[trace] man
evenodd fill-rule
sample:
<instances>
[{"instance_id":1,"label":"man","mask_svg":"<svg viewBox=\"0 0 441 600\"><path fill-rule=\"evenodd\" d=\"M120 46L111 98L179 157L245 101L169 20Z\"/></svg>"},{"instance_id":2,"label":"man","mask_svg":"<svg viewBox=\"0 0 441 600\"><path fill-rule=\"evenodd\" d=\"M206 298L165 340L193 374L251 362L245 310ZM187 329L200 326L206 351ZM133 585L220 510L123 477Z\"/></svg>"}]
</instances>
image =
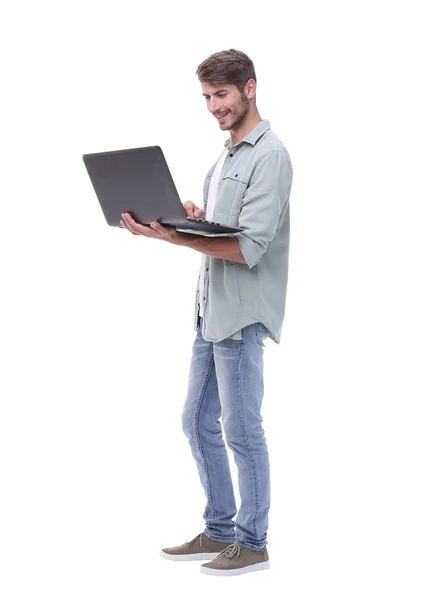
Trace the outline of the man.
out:
<instances>
[{"instance_id":1,"label":"man","mask_svg":"<svg viewBox=\"0 0 441 600\"><path fill-rule=\"evenodd\" d=\"M253 62L242 52L231 50L215 53L198 66L197 72L208 109L218 121L220 129L231 134L219 159L209 172L204 184L204 210L189 201L184 204L188 216L205 217L228 225L244 227L243 231L226 238L211 238L179 232L156 222L147 227L137 224L126 212L121 222L130 232L189 247L202 253L200 274L196 293L194 329L197 333L193 348L187 394L182 417L184 431L189 440L207 500L204 515L206 529L189 542L161 550L161 556L174 560L213 559L200 567L203 573L215 575L235 575L268 568L267 533L270 498L270 477L268 453L260 412L264 389L263 378L264 340L268 337L280 344L287 288L290 221L289 202L293 173L290 157L284 145L271 130L269 122L261 119L256 104L256 77ZM228 447L233 451L238 471L241 504L235 523L236 507L227 453L219 420L220 416Z\"/></svg>"}]
</instances>

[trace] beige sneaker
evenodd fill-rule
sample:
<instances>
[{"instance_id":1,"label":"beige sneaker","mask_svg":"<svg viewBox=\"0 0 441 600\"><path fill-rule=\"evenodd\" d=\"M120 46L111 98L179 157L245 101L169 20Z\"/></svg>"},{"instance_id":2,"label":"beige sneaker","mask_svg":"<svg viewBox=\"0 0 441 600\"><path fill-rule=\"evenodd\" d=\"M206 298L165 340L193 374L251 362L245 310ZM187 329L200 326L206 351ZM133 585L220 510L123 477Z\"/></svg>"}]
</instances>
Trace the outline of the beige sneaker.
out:
<instances>
[{"instance_id":1,"label":"beige sneaker","mask_svg":"<svg viewBox=\"0 0 441 600\"><path fill-rule=\"evenodd\" d=\"M226 576L244 574L250 572L269 569L270 565L268 551L266 546L262 549L258 551L254 551L241 547L236 543L229 546L214 559L208 563L204 563L200 568L201 572L209 575Z\"/></svg>"},{"instance_id":2,"label":"beige sneaker","mask_svg":"<svg viewBox=\"0 0 441 600\"><path fill-rule=\"evenodd\" d=\"M218 554L231 544L231 542L220 542L212 540L203 533L197 535L194 539L179 546L165 548L160 551L160 556L167 559L178 561L209 560L216 558Z\"/></svg>"}]
</instances>

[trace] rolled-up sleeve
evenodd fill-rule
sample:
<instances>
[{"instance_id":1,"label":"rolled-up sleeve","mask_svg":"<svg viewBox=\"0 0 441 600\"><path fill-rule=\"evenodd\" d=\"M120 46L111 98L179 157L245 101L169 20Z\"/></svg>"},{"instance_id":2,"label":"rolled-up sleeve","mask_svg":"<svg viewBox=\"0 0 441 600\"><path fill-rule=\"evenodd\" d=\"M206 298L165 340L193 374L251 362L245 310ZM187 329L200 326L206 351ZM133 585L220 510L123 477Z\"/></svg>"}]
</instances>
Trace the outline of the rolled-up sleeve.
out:
<instances>
[{"instance_id":1,"label":"rolled-up sleeve","mask_svg":"<svg viewBox=\"0 0 441 600\"><path fill-rule=\"evenodd\" d=\"M238 239L240 249L248 267L251 268L257 264L265 252L269 243L273 240L276 233L280 217L288 202L292 183L293 171L291 163L283 151L279 150L273 150L262 157L256 165L253 175L241 203L238 226L245 229L233 235Z\"/></svg>"}]
</instances>

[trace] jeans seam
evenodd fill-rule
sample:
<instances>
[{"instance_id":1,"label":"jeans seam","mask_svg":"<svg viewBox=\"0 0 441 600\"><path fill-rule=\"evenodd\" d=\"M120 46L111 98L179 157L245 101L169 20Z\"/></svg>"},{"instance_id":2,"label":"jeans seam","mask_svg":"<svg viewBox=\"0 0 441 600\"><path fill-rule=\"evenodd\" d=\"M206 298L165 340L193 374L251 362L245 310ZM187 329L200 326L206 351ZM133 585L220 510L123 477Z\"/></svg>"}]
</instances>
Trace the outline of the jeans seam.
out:
<instances>
[{"instance_id":1,"label":"jeans seam","mask_svg":"<svg viewBox=\"0 0 441 600\"><path fill-rule=\"evenodd\" d=\"M195 410L194 426L195 436L197 440L198 446L199 451L203 462L204 472L206 479L206 487L207 499L211 507L212 511L212 518L216 518L216 511L213 504L212 500L212 496L210 486L210 481L207 467L207 463L202 451L202 445L200 441L199 428L198 426L200 410L204 399L207 385L208 381L214 361L214 356L212 352L210 359L210 363L209 366L204 383L202 387L202 391L198 402L196 412Z\"/></svg>"},{"instance_id":2,"label":"jeans seam","mask_svg":"<svg viewBox=\"0 0 441 600\"><path fill-rule=\"evenodd\" d=\"M241 368L242 364L242 360L244 343L243 339L240 348L240 354L238 363L239 367L239 393L240 407L241 425L245 441L246 441L248 451L252 461L253 467L254 486L255 490L256 503L256 507L255 516L253 520L254 536L257 540L257 529L256 520L258 512L259 507L258 490L256 468L255 460L250 447L244 424L243 405L242 390L241 383L241 375L243 371Z\"/></svg>"}]
</instances>

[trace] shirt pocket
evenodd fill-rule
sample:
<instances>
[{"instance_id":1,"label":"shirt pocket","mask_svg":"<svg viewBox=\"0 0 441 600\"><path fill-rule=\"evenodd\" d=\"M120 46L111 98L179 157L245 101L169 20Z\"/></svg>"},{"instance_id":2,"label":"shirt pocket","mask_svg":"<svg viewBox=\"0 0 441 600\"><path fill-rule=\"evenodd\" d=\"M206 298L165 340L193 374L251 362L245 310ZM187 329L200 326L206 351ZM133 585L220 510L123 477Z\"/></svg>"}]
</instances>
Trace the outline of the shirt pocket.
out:
<instances>
[{"instance_id":1,"label":"shirt pocket","mask_svg":"<svg viewBox=\"0 0 441 600\"><path fill-rule=\"evenodd\" d=\"M248 185L248 183L240 172L232 171L224 175L220 179L216 204L216 211L218 210L224 214L237 217L241 208L241 203Z\"/></svg>"}]
</instances>

